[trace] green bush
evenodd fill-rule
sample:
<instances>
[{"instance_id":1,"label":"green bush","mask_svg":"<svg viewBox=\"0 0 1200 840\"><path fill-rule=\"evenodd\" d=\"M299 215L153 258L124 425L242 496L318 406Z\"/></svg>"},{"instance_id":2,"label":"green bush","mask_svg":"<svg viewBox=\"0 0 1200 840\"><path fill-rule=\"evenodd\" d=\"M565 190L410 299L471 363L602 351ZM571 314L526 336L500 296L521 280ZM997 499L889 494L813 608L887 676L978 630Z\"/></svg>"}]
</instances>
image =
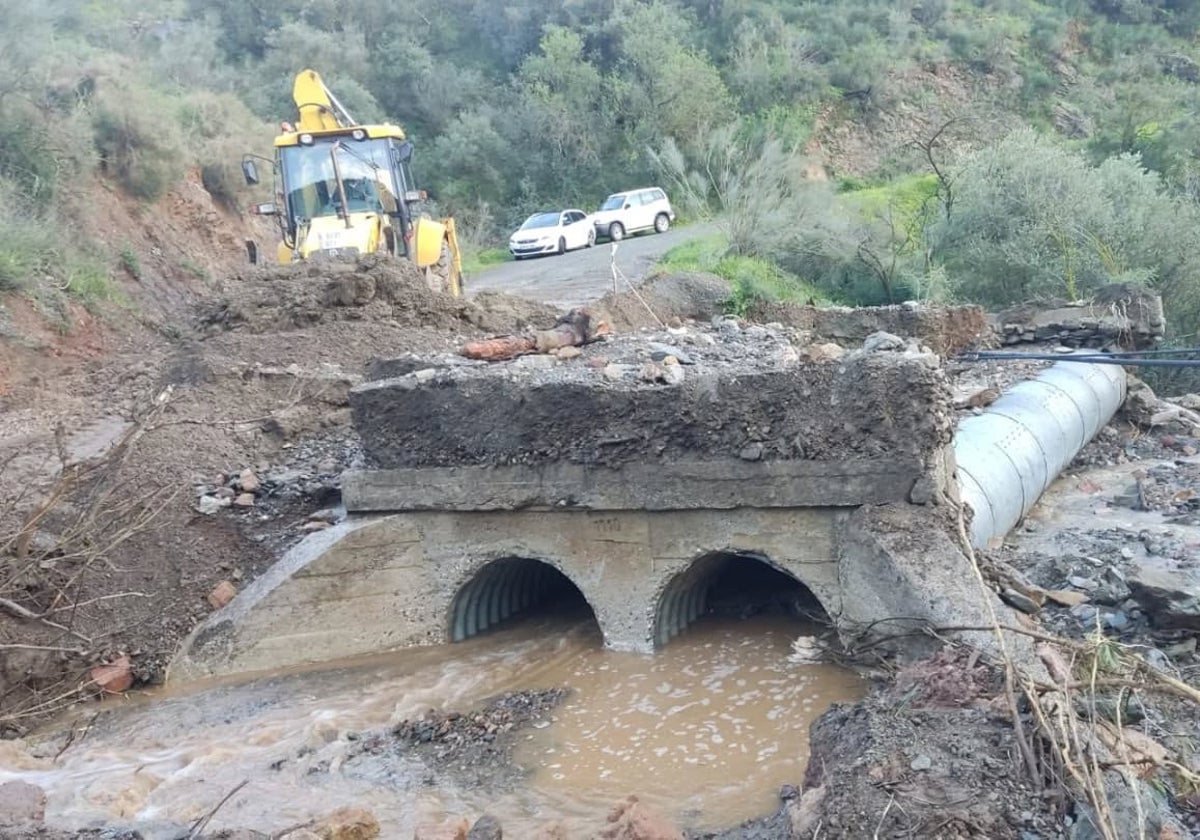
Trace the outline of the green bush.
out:
<instances>
[{"instance_id":1,"label":"green bush","mask_svg":"<svg viewBox=\"0 0 1200 840\"><path fill-rule=\"evenodd\" d=\"M142 88L128 90L107 92L100 97L93 115L93 133L101 164L101 169L112 177L132 196L149 201L157 200L184 174L185 157L179 132L162 97Z\"/></svg>"}]
</instances>

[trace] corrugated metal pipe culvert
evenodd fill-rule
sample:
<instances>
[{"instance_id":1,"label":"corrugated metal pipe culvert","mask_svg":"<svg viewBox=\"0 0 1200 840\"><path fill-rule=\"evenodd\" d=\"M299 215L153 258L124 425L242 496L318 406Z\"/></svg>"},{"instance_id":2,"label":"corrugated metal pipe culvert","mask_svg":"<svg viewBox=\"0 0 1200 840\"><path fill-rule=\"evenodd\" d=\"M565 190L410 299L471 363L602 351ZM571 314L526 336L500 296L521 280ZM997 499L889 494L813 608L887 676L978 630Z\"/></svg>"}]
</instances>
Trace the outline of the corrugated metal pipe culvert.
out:
<instances>
[{"instance_id":1,"label":"corrugated metal pipe culvert","mask_svg":"<svg viewBox=\"0 0 1200 840\"><path fill-rule=\"evenodd\" d=\"M543 562L526 558L504 558L494 561L485 567L459 590L452 604L450 620L450 639L455 642L470 638L516 615L529 610L551 599L572 598L584 599L576 586L558 570Z\"/></svg>"},{"instance_id":2,"label":"corrugated metal pipe culvert","mask_svg":"<svg viewBox=\"0 0 1200 840\"><path fill-rule=\"evenodd\" d=\"M1104 427L1124 402L1126 394L1126 374L1121 366L1066 362L1057 362L1038 376L1009 389L983 413L960 421L953 443L962 500L974 511L970 537L975 548L985 548L992 538L1006 536L1082 448Z\"/></svg>"}]
</instances>

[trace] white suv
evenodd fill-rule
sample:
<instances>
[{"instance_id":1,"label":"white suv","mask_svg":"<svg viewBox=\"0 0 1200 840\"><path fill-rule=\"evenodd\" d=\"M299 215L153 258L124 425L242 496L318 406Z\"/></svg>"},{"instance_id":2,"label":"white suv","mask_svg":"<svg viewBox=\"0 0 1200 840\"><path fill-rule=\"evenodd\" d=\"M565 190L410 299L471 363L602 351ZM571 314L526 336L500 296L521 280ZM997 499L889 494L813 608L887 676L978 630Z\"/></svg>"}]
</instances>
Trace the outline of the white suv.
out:
<instances>
[{"instance_id":1,"label":"white suv","mask_svg":"<svg viewBox=\"0 0 1200 840\"><path fill-rule=\"evenodd\" d=\"M664 191L659 188L644 188L610 195L592 217L597 234L617 242L628 234L650 229L660 233L667 231L675 218L675 214Z\"/></svg>"}]
</instances>

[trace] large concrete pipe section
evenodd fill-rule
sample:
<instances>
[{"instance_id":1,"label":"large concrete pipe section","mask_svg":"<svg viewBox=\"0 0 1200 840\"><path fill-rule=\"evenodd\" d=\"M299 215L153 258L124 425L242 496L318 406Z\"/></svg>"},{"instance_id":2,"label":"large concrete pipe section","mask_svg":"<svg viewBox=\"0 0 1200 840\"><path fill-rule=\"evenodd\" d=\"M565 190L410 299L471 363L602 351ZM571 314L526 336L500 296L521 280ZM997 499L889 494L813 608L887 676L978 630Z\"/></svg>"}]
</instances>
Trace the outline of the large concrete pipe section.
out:
<instances>
[{"instance_id":1,"label":"large concrete pipe section","mask_svg":"<svg viewBox=\"0 0 1200 840\"><path fill-rule=\"evenodd\" d=\"M983 548L994 538L1006 536L1082 448L1104 427L1124 402L1126 394L1126 373L1121 366L1059 361L1039 375L1008 390L983 413L963 420L957 428L954 445L961 496L974 512L970 536L974 547Z\"/></svg>"}]
</instances>

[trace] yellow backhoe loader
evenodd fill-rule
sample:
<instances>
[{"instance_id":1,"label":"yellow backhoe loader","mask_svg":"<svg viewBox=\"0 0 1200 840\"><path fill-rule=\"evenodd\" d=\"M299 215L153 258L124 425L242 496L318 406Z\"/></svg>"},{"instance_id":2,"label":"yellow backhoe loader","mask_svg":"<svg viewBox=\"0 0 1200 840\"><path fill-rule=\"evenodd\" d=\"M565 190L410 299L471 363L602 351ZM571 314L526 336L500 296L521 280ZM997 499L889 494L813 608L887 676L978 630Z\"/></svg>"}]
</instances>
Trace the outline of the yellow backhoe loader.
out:
<instances>
[{"instance_id":1,"label":"yellow backhoe loader","mask_svg":"<svg viewBox=\"0 0 1200 840\"><path fill-rule=\"evenodd\" d=\"M412 260L424 273L431 288L458 296L462 293L461 259L453 218L434 220L418 212L427 195L416 188L410 165L414 146L399 126L389 124L363 125L356 123L314 70L304 70L294 78L293 97L300 115L297 124L283 123L281 134L274 139L275 158L272 162L276 201L251 208L254 213L278 217L282 238L277 250L278 263L324 258L349 258L366 254L387 253ZM246 155L241 165L248 185L260 183L254 155ZM258 262L257 247L248 242L250 261Z\"/></svg>"}]
</instances>

